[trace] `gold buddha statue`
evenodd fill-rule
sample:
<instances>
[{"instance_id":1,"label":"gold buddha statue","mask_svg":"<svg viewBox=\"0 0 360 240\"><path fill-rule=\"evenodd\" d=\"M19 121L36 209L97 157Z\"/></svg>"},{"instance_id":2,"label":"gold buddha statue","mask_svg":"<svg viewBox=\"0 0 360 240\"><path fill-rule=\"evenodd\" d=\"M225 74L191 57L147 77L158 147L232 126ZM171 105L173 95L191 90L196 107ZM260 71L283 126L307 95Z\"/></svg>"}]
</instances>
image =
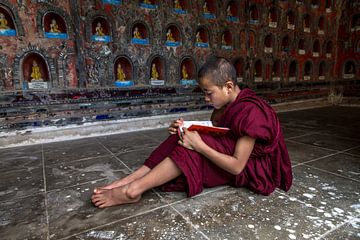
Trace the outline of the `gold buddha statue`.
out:
<instances>
[{"instance_id":1,"label":"gold buddha statue","mask_svg":"<svg viewBox=\"0 0 360 240\"><path fill-rule=\"evenodd\" d=\"M228 5L227 10L227 16L232 17L233 17L233 15L231 11L231 7L232 6Z\"/></svg>"},{"instance_id":2,"label":"gold buddha statue","mask_svg":"<svg viewBox=\"0 0 360 240\"><path fill-rule=\"evenodd\" d=\"M176 42L175 38L173 37L171 29L169 27L167 34L166 35L167 41Z\"/></svg>"},{"instance_id":3,"label":"gold buddha statue","mask_svg":"<svg viewBox=\"0 0 360 240\"><path fill-rule=\"evenodd\" d=\"M186 69L185 65L183 65L182 68L182 79L189 79L189 76Z\"/></svg>"},{"instance_id":4,"label":"gold buddha statue","mask_svg":"<svg viewBox=\"0 0 360 240\"><path fill-rule=\"evenodd\" d=\"M58 27L58 25L55 19L52 19L51 21L50 28L50 32L55 33L59 33L61 32Z\"/></svg>"},{"instance_id":5,"label":"gold buddha statue","mask_svg":"<svg viewBox=\"0 0 360 240\"><path fill-rule=\"evenodd\" d=\"M181 9L182 11L182 7L179 1L180 0L174 0L174 8L177 9Z\"/></svg>"},{"instance_id":6,"label":"gold buddha statue","mask_svg":"<svg viewBox=\"0 0 360 240\"><path fill-rule=\"evenodd\" d=\"M4 14L2 13L0 13L0 29L9 29L8 22L6 19Z\"/></svg>"},{"instance_id":7,"label":"gold buddha statue","mask_svg":"<svg viewBox=\"0 0 360 240\"><path fill-rule=\"evenodd\" d=\"M222 44L223 46L227 46L227 43L225 39L225 34L223 34L222 37Z\"/></svg>"},{"instance_id":8,"label":"gold buddha statue","mask_svg":"<svg viewBox=\"0 0 360 240\"><path fill-rule=\"evenodd\" d=\"M272 17L270 12L269 11L268 17L268 21L269 23L273 22Z\"/></svg>"},{"instance_id":9,"label":"gold buddha statue","mask_svg":"<svg viewBox=\"0 0 360 240\"><path fill-rule=\"evenodd\" d=\"M125 81L126 77L126 75L123 70L121 64L119 63L117 67L117 81Z\"/></svg>"},{"instance_id":10,"label":"gold buddha statue","mask_svg":"<svg viewBox=\"0 0 360 240\"><path fill-rule=\"evenodd\" d=\"M31 78L31 81L36 80L34 81L38 81L42 80L42 77L40 72L40 68L35 60L33 62L31 76L30 74Z\"/></svg>"},{"instance_id":11,"label":"gold buddha statue","mask_svg":"<svg viewBox=\"0 0 360 240\"><path fill-rule=\"evenodd\" d=\"M151 79L154 80L158 80L159 78L159 74L157 70L156 65L155 63L152 64L151 75Z\"/></svg>"},{"instance_id":12,"label":"gold buddha statue","mask_svg":"<svg viewBox=\"0 0 360 240\"><path fill-rule=\"evenodd\" d=\"M142 36L138 29L138 27L135 27L133 34L133 38L142 39Z\"/></svg>"},{"instance_id":13,"label":"gold buddha statue","mask_svg":"<svg viewBox=\"0 0 360 240\"><path fill-rule=\"evenodd\" d=\"M153 3L149 0L144 0L143 3L146 4L151 4Z\"/></svg>"},{"instance_id":14,"label":"gold buddha statue","mask_svg":"<svg viewBox=\"0 0 360 240\"><path fill-rule=\"evenodd\" d=\"M199 43L203 43L203 40L201 39L200 32L197 32L196 37L196 42Z\"/></svg>"},{"instance_id":15,"label":"gold buddha statue","mask_svg":"<svg viewBox=\"0 0 360 240\"><path fill-rule=\"evenodd\" d=\"M96 27L95 30L95 35L100 36L104 36L105 34L103 31L103 29L100 22L98 22Z\"/></svg>"},{"instance_id":16,"label":"gold buddha statue","mask_svg":"<svg viewBox=\"0 0 360 240\"><path fill-rule=\"evenodd\" d=\"M210 12L208 8L207 2L205 1L203 5L203 13L210 13Z\"/></svg>"}]
</instances>

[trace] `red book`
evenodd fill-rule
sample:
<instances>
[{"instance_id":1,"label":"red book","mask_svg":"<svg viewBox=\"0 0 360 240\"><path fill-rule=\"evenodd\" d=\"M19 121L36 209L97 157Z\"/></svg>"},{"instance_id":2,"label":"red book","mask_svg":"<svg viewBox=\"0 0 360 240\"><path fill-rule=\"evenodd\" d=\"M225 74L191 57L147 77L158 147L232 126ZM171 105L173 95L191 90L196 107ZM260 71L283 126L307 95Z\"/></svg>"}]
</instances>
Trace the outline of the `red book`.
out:
<instances>
[{"instance_id":1,"label":"red book","mask_svg":"<svg viewBox=\"0 0 360 240\"><path fill-rule=\"evenodd\" d=\"M184 127L191 131L196 131L200 133L203 133L217 135L223 135L227 133L230 129L229 128L219 127L212 126L212 122L210 121L184 121L183 126L179 127L179 136L181 137L183 133L183 129Z\"/></svg>"}]
</instances>

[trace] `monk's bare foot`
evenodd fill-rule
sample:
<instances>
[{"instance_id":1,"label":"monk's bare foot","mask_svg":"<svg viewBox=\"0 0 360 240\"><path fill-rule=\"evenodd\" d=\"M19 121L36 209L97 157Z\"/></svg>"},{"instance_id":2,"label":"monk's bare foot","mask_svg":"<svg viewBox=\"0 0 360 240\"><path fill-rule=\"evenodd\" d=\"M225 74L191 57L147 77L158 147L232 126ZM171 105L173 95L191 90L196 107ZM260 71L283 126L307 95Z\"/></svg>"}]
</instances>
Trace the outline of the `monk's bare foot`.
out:
<instances>
[{"instance_id":1,"label":"monk's bare foot","mask_svg":"<svg viewBox=\"0 0 360 240\"><path fill-rule=\"evenodd\" d=\"M93 194L91 198L94 205L99 208L103 208L124 204L134 203L139 201L141 197L141 195L140 195L136 197L130 197L127 191L128 189L128 185L127 185L116 188L110 189L102 189L98 188L96 189L96 193Z\"/></svg>"}]
</instances>

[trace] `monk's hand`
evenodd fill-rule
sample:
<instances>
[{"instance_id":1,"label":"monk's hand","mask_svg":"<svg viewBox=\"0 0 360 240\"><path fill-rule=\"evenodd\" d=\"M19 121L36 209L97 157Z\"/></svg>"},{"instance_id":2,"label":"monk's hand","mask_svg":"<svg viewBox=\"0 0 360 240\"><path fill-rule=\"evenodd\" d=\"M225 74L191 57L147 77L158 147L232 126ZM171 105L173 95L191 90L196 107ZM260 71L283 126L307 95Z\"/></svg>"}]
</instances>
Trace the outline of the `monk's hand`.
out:
<instances>
[{"instance_id":1,"label":"monk's hand","mask_svg":"<svg viewBox=\"0 0 360 240\"><path fill-rule=\"evenodd\" d=\"M202 145L203 141L200 135L199 135L197 131L190 131L185 128L183 128L184 132L183 136L182 134L182 139L179 140L179 144L184 147L191 150L195 150L196 151L200 145L201 143Z\"/></svg>"},{"instance_id":2,"label":"monk's hand","mask_svg":"<svg viewBox=\"0 0 360 240\"><path fill-rule=\"evenodd\" d=\"M183 125L183 120L184 122L183 118L179 118L179 119L173 121L170 125L168 129L169 134L177 134L178 132L178 128Z\"/></svg>"}]
</instances>

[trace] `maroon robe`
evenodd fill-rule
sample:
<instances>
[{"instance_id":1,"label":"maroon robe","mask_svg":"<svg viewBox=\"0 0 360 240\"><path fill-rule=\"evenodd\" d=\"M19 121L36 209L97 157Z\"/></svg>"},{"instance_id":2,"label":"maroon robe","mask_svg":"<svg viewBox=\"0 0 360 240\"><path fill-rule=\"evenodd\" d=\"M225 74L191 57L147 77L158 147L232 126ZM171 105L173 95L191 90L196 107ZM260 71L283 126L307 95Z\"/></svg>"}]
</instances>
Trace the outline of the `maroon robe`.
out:
<instances>
[{"instance_id":1,"label":"maroon robe","mask_svg":"<svg viewBox=\"0 0 360 240\"><path fill-rule=\"evenodd\" d=\"M183 174L177 178L165 184L161 188L165 191L186 191L189 197L193 196L201 192L204 187L212 187L227 184L236 187L246 187L253 191L267 196L277 188L288 191L292 183L292 173L291 164L278 118L274 110L264 101L257 97L255 93L250 89L242 89L234 102L230 103L226 108L220 119L218 126L231 128L229 133L223 136L214 136L206 134L200 134L204 142L217 151L229 155L233 155L236 143L239 138L243 136L250 136L256 140L253 150L243 171L239 175L234 175L218 167L205 157L197 152L178 145L178 135L172 135L162 143L159 147L154 150L144 164L151 169L167 157L171 158L181 170Z\"/></svg>"}]
</instances>

